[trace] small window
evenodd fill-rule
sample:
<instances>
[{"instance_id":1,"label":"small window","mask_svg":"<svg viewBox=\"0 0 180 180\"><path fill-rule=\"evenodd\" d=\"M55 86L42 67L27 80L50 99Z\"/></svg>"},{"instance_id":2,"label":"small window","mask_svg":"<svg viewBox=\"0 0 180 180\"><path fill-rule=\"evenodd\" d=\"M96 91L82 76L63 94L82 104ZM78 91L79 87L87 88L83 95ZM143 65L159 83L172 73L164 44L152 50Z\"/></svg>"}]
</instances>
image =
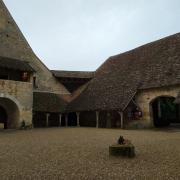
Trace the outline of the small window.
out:
<instances>
[{"instance_id":1,"label":"small window","mask_svg":"<svg viewBox=\"0 0 180 180\"><path fill-rule=\"evenodd\" d=\"M33 87L36 88L37 88L36 80L36 76L34 76L33 79Z\"/></svg>"},{"instance_id":2,"label":"small window","mask_svg":"<svg viewBox=\"0 0 180 180\"><path fill-rule=\"evenodd\" d=\"M29 82L30 78L30 76L28 72L23 72L22 75L22 80L26 82Z\"/></svg>"}]
</instances>

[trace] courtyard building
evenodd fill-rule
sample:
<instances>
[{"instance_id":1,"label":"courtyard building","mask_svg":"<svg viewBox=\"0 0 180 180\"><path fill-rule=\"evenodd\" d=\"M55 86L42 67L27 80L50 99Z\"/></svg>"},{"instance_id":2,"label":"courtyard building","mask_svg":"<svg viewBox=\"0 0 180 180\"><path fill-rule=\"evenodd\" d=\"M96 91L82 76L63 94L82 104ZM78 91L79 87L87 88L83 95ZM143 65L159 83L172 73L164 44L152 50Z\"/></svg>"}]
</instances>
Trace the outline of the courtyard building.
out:
<instances>
[{"instance_id":1,"label":"courtyard building","mask_svg":"<svg viewBox=\"0 0 180 180\"><path fill-rule=\"evenodd\" d=\"M102 128L141 128L164 127L172 125L180 124L180 33L175 34L145 45L124 53L110 57L94 72L75 71L49 70L35 54L31 48L12 17L2 0L0 0L0 98L0 128L20 128L23 122L26 125L34 127L57 127L80 126Z\"/></svg>"},{"instance_id":2,"label":"courtyard building","mask_svg":"<svg viewBox=\"0 0 180 180\"><path fill-rule=\"evenodd\" d=\"M178 103L180 88L180 33L176 34L148 44L142 46L133 50L111 57L104 62L95 72L95 76L88 84L84 91L75 99L71 101L67 108L67 111L73 111L83 113L87 112L93 116L97 126L102 127L120 127L122 128L127 127L146 128L166 126L173 124L180 123L180 107ZM177 97L177 104L175 100Z\"/></svg>"},{"instance_id":3,"label":"courtyard building","mask_svg":"<svg viewBox=\"0 0 180 180\"><path fill-rule=\"evenodd\" d=\"M3 1L0 0L0 57L2 57L0 63L1 72L0 75L1 82L0 87L0 121L2 128L19 128L23 121L27 125L33 124L32 120L33 114L33 92L48 92L52 94L56 94L67 95L71 93L55 78L51 72L41 61L34 53L6 7ZM25 79L27 75L28 81L24 83L24 77Z\"/></svg>"},{"instance_id":4,"label":"courtyard building","mask_svg":"<svg viewBox=\"0 0 180 180\"><path fill-rule=\"evenodd\" d=\"M0 127L6 129L17 128L22 125L21 124L22 121L26 121L26 124L32 124L32 115L33 95L33 75L35 72L34 70L29 64L19 60L7 58L5 57L0 57Z\"/></svg>"}]
</instances>

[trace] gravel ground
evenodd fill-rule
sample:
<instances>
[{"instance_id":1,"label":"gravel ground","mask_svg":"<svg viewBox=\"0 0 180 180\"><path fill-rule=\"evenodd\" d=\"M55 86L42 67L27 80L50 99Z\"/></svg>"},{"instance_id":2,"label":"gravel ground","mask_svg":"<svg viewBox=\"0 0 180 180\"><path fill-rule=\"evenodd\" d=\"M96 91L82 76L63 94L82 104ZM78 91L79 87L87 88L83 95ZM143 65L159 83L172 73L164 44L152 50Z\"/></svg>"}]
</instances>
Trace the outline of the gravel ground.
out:
<instances>
[{"instance_id":1,"label":"gravel ground","mask_svg":"<svg viewBox=\"0 0 180 180\"><path fill-rule=\"evenodd\" d=\"M0 131L0 179L16 179L20 180L33 179L68 179L66 180L86 179L90 180L107 179L111 180L122 179L151 179L180 179L180 130L129 130L107 129L83 128L50 128L48 129L36 129L24 131ZM111 157L108 153L108 147L115 142L120 135L122 135L126 138L130 139L136 148L136 158L130 159L123 157Z\"/></svg>"}]
</instances>

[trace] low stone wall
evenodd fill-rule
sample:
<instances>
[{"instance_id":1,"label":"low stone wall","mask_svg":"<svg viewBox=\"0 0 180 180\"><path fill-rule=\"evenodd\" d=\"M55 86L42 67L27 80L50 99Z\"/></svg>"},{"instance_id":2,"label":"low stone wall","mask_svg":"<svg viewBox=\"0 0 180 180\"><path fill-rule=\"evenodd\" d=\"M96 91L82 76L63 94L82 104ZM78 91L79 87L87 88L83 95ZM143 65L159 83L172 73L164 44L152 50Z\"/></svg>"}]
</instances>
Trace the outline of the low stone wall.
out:
<instances>
[{"instance_id":1,"label":"low stone wall","mask_svg":"<svg viewBox=\"0 0 180 180\"><path fill-rule=\"evenodd\" d=\"M27 125L32 124L32 115L33 95L33 87L31 83L15 81L7 80L0 80L0 105L5 108L5 109L9 115L8 121L9 123L9 128L17 128L22 124L20 123L24 120Z\"/></svg>"}]
</instances>

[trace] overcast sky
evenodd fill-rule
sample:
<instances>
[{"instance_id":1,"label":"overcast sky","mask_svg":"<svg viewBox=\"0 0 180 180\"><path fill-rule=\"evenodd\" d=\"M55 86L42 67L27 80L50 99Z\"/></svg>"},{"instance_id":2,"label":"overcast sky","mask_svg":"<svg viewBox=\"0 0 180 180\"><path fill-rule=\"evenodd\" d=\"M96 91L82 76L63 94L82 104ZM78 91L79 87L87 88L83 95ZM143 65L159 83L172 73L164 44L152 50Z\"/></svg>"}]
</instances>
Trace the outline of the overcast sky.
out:
<instances>
[{"instance_id":1,"label":"overcast sky","mask_svg":"<svg viewBox=\"0 0 180 180\"><path fill-rule=\"evenodd\" d=\"M141 45L175 33L180 32L180 0L4 0L4 1L29 43L34 51L43 62L51 69L76 70L95 70L99 66L110 56L121 53Z\"/></svg>"}]
</instances>

